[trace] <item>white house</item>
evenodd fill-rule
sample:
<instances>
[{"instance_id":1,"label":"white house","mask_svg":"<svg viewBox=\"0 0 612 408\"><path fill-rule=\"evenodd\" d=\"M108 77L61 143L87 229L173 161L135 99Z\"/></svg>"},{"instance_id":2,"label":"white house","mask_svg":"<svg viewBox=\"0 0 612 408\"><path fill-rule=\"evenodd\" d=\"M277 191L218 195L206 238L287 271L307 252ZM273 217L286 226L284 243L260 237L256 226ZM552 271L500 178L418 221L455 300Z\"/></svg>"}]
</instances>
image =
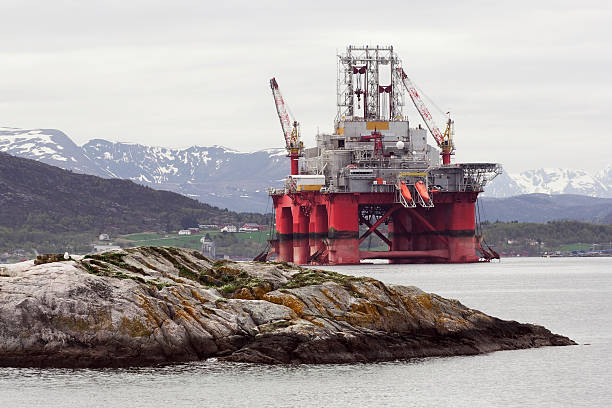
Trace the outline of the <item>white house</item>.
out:
<instances>
[{"instance_id":1,"label":"white house","mask_svg":"<svg viewBox=\"0 0 612 408\"><path fill-rule=\"evenodd\" d=\"M233 225L227 225L220 229L221 232L227 232L234 233L238 231L237 227Z\"/></svg>"},{"instance_id":2,"label":"white house","mask_svg":"<svg viewBox=\"0 0 612 408\"><path fill-rule=\"evenodd\" d=\"M179 230L178 232L178 235L190 235L192 234L191 230L187 229L183 230Z\"/></svg>"},{"instance_id":3,"label":"white house","mask_svg":"<svg viewBox=\"0 0 612 408\"><path fill-rule=\"evenodd\" d=\"M246 223L238 230L241 232L254 232L259 230L259 226L258 224Z\"/></svg>"},{"instance_id":4,"label":"white house","mask_svg":"<svg viewBox=\"0 0 612 408\"><path fill-rule=\"evenodd\" d=\"M109 235L104 233L100 234L98 239L101 241L109 241L110 239Z\"/></svg>"}]
</instances>

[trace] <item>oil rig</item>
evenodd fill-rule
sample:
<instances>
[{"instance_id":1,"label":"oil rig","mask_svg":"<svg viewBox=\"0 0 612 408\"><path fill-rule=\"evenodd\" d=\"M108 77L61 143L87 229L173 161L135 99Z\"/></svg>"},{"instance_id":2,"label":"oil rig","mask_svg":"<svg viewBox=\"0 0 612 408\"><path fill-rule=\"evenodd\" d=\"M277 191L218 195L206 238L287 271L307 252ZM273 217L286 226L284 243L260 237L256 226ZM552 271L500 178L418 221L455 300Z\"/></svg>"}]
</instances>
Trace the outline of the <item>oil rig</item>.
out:
<instances>
[{"instance_id":1,"label":"oil rig","mask_svg":"<svg viewBox=\"0 0 612 408\"><path fill-rule=\"evenodd\" d=\"M333 134L316 134L316 147L306 148L301 140L299 124L290 114L274 77L270 83L291 166L283 188L267 190L273 201L275 232L269 248L256 259L263 260L275 255L277 260L302 264L329 265L356 264L368 259L388 259L390 263L465 263L491 260L499 256L492 249L483 247L481 237L476 234L475 204L486 183L502 171L498 163L452 163L451 156L455 153L453 120L448 116L444 133L438 128L419 91L404 71L401 61L392 46L350 46L338 55L337 110ZM412 128L403 110L407 93L427 128L418 125ZM372 234L378 236L385 250L370 250L359 247ZM427 145L427 131L438 146Z\"/></svg>"}]
</instances>

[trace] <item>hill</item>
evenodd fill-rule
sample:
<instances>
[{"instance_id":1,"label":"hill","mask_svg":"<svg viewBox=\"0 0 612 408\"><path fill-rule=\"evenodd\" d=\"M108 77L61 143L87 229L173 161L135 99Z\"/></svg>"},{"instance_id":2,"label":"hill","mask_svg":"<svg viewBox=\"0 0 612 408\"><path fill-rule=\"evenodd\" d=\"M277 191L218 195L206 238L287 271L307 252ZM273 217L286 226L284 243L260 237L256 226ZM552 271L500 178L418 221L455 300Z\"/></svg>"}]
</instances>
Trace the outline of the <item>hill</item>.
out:
<instances>
[{"instance_id":1,"label":"hill","mask_svg":"<svg viewBox=\"0 0 612 408\"><path fill-rule=\"evenodd\" d=\"M567 219L604 224L612 224L612 199L568 194L553 195L545 194L528 194L506 198L495 198L485 197L479 198L480 217L482 221L495 221L544 222Z\"/></svg>"},{"instance_id":2,"label":"hill","mask_svg":"<svg viewBox=\"0 0 612 408\"><path fill-rule=\"evenodd\" d=\"M247 222L265 224L269 221L265 215L257 213L237 213L205 204L176 193L151 189L128 180L106 179L90 175L78 174L39 162L0 153L0 251L32 247L39 251L58 251L70 246L75 250L83 249L98 233L123 234L144 231L169 231L204 223L230 223L239 224Z\"/></svg>"},{"instance_id":3,"label":"hill","mask_svg":"<svg viewBox=\"0 0 612 408\"><path fill-rule=\"evenodd\" d=\"M81 146L76 145L64 132L53 129L32 129L0 128L0 150L15 156L32 159L78 173L95 175L100 177L127 179L156 189L176 192L209 204L237 211L249 211L266 212L269 199L265 188L272 186L280 187L290 168L283 149L267 149L254 152L241 152L221 146L194 146L182 149L149 146L132 143L112 142L102 139L94 139Z\"/></svg>"},{"instance_id":4,"label":"hill","mask_svg":"<svg viewBox=\"0 0 612 408\"><path fill-rule=\"evenodd\" d=\"M544 223L533 223L499 222L482 224L482 232L487 243L504 256L516 254L534 256L541 255L545 253L566 252L574 250L589 250L595 244L600 244L598 249L609 249L612 241L612 225L598 225L575 221L555 221Z\"/></svg>"}]
</instances>

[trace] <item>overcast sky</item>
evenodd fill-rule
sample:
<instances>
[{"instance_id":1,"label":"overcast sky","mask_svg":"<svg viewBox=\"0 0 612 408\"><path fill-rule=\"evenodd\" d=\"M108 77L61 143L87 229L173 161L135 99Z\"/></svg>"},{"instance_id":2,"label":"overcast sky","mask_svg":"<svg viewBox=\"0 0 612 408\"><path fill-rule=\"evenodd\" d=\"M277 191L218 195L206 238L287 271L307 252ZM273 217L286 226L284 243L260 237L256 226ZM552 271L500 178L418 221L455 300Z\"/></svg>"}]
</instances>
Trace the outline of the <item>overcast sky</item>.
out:
<instances>
[{"instance_id":1,"label":"overcast sky","mask_svg":"<svg viewBox=\"0 0 612 408\"><path fill-rule=\"evenodd\" d=\"M268 82L275 75L289 107L302 125L304 142L312 146L316 131L331 131L335 114L336 52L349 44L393 45L403 60L405 71L438 106L452 112L456 125L457 161L499 161L511 172L542 167L578 168L594 172L610 164L612 89L612 3L608 1L445 1L339 1L113 1L54 1L0 0L0 126L61 129L80 145L93 138L175 147L218 144L245 151L284 146ZM420 119L412 108L406 112L415 125Z\"/></svg>"}]
</instances>

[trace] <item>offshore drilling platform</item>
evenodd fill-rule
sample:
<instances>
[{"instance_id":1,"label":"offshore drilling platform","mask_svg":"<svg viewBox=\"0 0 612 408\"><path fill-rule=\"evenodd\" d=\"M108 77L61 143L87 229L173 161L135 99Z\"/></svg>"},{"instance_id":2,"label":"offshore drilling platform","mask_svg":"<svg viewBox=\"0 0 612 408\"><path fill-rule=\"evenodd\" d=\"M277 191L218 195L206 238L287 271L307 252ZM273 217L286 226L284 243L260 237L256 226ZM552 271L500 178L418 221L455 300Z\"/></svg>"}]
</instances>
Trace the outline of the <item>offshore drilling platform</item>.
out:
<instances>
[{"instance_id":1,"label":"offshore drilling platform","mask_svg":"<svg viewBox=\"0 0 612 408\"><path fill-rule=\"evenodd\" d=\"M501 165L494 163L451 163L455 149L453 139L453 121L448 117L444 133L439 129L416 87L404 72L400 60L392 47L349 46L338 58L337 97L337 113L332 134L316 134L316 147L305 148L300 137L299 123L290 116L275 79L270 82L291 165L291 172L282 189L268 189L274 205L275 237L270 242L270 249L257 258L261 260L276 254L277 260L305 264L355 264L367 259L388 259L390 263L462 263L486 261L499 256L489 248L485 249L476 233L475 203L485 184L501 172ZM403 112L407 93L427 128L412 126ZM386 250L365 250L359 246L372 234L378 235ZM432 135L438 147L427 145L427 130Z\"/></svg>"}]
</instances>

